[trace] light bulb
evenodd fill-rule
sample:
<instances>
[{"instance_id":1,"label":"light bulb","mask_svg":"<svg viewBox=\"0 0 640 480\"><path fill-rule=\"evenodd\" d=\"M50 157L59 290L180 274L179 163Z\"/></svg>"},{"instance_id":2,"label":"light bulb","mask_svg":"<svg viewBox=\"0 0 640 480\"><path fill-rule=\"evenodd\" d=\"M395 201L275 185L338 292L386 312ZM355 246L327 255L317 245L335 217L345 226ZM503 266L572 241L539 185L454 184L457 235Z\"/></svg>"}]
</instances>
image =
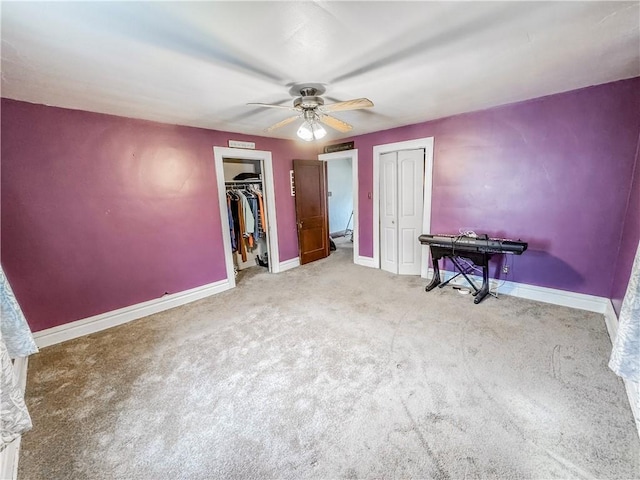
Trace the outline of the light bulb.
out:
<instances>
[{"instance_id":1,"label":"light bulb","mask_svg":"<svg viewBox=\"0 0 640 480\"><path fill-rule=\"evenodd\" d=\"M305 112L305 120L299 128L297 132L297 136L302 139L306 141L318 140L323 138L328 132L317 122L317 118L313 116L310 112Z\"/></svg>"},{"instance_id":2,"label":"light bulb","mask_svg":"<svg viewBox=\"0 0 640 480\"><path fill-rule=\"evenodd\" d=\"M318 140L321 139L325 136L327 132L326 131L322 126L317 123L313 123L312 126L313 134L314 138Z\"/></svg>"},{"instance_id":3,"label":"light bulb","mask_svg":"<svg viewBox=\"0 0 640 480\"><path fill-rule=\"evenodd\" d=\"M305 121L299 128L297 132L297 136L302 139L306 141L312 141L314 138L314 132L313 132L311 124L308 123L310 122Z\"/></svg>"}]
</instances>

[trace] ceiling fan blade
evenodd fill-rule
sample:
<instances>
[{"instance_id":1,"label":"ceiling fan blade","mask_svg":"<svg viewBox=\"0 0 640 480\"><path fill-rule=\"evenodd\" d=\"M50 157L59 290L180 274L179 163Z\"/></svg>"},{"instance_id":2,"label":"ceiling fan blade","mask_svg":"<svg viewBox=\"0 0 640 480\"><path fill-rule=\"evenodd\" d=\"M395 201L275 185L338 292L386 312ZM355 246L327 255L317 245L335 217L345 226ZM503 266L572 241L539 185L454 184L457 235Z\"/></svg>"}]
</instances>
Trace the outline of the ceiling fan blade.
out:
<instances>
[{"instance_id":1,"label":"ceiling fan blade","mask_svg":"<svg viewBox=\"0 0 640 480\"><path fill-rule=\"evenodd\" d=\"M265 131L269 132L286 125L294 121L299 118L299 114L294 116L290 117L283 120L265 129Z\"/></svg>"},{"instance_id":2,"label":"ceiling fan blade","mask_svg":"<svg viewBox=\"0 0 640 480\"><path fill-rule=\"evenodd\" d=\"M334 117L333 116L320 114L318 117L319 121L332 128L338 131L343 133L351 131L353 127L345 122Z\"/></svg>"},{"instance_id":3,"label":"ceiling fan blade","mask_svg":"<svg viewBox=\"0 0 640 480\"><path fill-rule=\"evenodd\" d=\"M322 110L329 112L352 110L371 107L375 106L369 99L365 98L358 98L360 99L355 99L322 106Z\"/></svg>"},{"instance_id":4,"label":"ceiling fan blade","mask_svg":"<svg viewBox=\"0 0 640 480\"><path fill-rule=\"evenodd\" d=\"M261 103L247 103L247 105L253 105L261 107L274 108L284 109L291 110L298 110L293 107L284 105L269 104Z\"/></svg>"}]
</instances>

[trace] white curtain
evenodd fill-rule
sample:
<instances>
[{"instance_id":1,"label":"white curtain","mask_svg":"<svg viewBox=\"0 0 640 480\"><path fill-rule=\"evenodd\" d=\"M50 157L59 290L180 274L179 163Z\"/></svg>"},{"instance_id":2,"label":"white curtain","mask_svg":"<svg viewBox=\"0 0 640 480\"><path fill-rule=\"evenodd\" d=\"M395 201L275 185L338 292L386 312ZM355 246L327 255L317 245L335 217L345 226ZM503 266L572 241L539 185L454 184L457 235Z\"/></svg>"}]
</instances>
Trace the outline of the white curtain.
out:
<instances>
[{"instance_id":1,"label":"white curtain","mask_svg":"<svg viewBox=\"0 0 640 480\"><path fill-rule=\"evenodd\" d=\"M639 242L630 278L618 320L618 329L614 343L609 366L616 374L632 382L640 383L640 244Z\"/></svg>"},{"instance_id":2,"label":"white curtain","mask_svg":"<svg viewBox=\"0 0 640 480\"><path fill-rule=\"evenodd\" d=\"M31 419L27 410L22 392L18 385L14 372L12 358L25 357L38 351L37 347L30 330L1 266L0 267L0 304L1 308L0 325L0 451L4 450L7 445L32 427Z\"/></svg>"}]
</instances>

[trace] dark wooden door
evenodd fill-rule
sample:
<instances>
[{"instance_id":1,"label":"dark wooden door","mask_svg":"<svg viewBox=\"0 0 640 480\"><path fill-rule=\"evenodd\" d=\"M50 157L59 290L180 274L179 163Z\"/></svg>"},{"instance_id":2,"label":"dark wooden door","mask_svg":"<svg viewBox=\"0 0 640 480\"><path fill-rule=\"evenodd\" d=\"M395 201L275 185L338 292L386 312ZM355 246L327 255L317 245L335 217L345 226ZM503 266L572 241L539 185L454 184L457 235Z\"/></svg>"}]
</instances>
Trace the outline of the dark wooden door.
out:
<instances>
[{"instance_id":1,"label":"dark wooden door","mask_svg":"<svg viewBox=\"0 0 640 480\"><path fill-rule=\"evenodd\" d=\"M305 264L328 256L330 251L328 227L326 175L326 162L314 160L293 160L295 192L295 198L300 264Z\"/></svg>"}]
</instances>

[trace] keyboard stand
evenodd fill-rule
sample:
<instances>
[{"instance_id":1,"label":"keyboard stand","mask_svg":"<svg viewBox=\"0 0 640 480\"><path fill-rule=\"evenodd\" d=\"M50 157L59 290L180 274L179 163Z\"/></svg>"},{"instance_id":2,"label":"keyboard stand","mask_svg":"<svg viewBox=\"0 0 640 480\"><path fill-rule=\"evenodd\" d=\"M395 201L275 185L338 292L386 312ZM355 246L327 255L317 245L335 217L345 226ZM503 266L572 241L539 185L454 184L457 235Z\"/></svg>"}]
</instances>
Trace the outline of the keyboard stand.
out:
<instances>
[{"instance_id":1,"label":"keyboard stand","mask_svg":"<svg viewBox=\"0 0 640 480\"><path fill-rule=\"evenodd\" d=\"M492 253L476 252L469 252L460 250L456 252L455 248L446 248L430 245L434 274L433 278L429 284L425 287L425 291L431 291L437 286L441 288L445 286L452 280L461 274L471 286L473 288L474 304L480 303L489 293L489 261L492 257ZM466 258L477 266L482 267L483 275L483 281L482 285L479 289L469 276L457 257ZM452 262L458 272L451 278L443 283L441 280L438 261L442 258L449 258Z\"/></svg>"}]
</instances>

